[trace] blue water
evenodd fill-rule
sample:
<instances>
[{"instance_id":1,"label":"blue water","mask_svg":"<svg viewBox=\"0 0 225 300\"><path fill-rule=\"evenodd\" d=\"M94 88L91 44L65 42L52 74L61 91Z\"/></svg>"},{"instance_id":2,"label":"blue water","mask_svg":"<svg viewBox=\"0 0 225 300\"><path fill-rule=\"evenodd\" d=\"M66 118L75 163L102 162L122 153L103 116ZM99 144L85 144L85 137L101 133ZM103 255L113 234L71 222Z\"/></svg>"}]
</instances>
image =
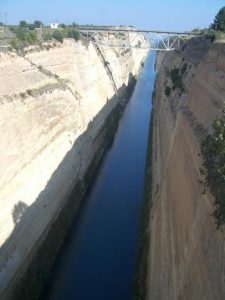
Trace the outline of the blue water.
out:
<instances>
[{"instance_id":1,"label":"blue water","mask_svg":"<svg viewBox=\"0 0 225 300\"><path fill-rule=\"evenodd\" d=\"M59 300L128 300L132 298L132 289L137 251L138 235L138 230L140 219L140 214L144 185L144 177L147 145L151 106L151 99L155 77L154 67L155 53L150 53L145 61L145 65L138 79L135 89L122 117L112 146L105 157L88 194L84 199L83 204L76 217L71 231L57 260L51 276L41 299Z\"/></svg>"}]
</instances>

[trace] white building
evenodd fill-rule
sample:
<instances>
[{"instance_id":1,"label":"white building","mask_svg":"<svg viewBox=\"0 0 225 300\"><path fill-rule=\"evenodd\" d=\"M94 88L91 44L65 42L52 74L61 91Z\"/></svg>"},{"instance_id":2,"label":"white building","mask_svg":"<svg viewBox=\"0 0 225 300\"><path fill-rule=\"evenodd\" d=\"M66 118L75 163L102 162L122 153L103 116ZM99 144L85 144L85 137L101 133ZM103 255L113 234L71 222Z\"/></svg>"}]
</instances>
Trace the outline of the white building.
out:
<instances>
[{"instance_id":1,"label":"white building","mask_svg":"<svg viewBox=\"0 0 225 300\"><path fill-rule=\"evenodd\" d=\"M59 23L58 22L54 22L50 24L50 27L53 29L58 29L59 27Z\"/></svg>"}]
</instances>

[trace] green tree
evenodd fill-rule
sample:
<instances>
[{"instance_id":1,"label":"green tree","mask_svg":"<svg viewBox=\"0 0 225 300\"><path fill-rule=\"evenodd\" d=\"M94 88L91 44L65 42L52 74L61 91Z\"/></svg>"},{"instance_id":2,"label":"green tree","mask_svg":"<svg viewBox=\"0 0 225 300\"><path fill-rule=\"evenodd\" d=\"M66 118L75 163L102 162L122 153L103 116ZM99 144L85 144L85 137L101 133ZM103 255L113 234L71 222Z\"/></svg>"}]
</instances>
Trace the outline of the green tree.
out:
<instances>
[{"instance_id":1,"label":"green tree","mask_svg":"<svg viewBox=\"0 0 225 300\"><path fill-rule=\"evenodd\" d=\"M63 41L63 35L59 30L55 30L53 33L53 35L52 35L54 39L55 39L62 43Z\"/></svg>"},{"instance_id":2,"label":"green tree","mask_svg":"<svg viewBox=\"0 0 225 300\"><path fill-rule=\"evenodd\" d=\"M44 25L43 24L41 21L37 20L35 20L34 23L35 28L40 28Z\"/></svg>"},{"instance_id":3,"label":"green tree","mask_svg":"<svg viewBox=\"0 0 225 300\"><path fill-rule=\"evenodd\" d=\"M225 5L224 7L220 9L214 20L214 22L211 27L216 30L222 31L225 32Z\"/></svg>"},{"instance_id":4,"label":"green tree","mask_svg":"<svg viewBox=\"0 0 225 300\"><path fill-rule=\"evenodd\" d=\"M27 22L25 20L21 20L20 23L19 27L20 26L22 28L27 28L28 26Z\"/></svg>"},{"instance_id":5,"label":"green tree","mask_svg":"<svg viewBox=\"0 0 225 300\"><path fill-rule=\"evenodd\" d=\"M65 29L66 27L66 25L62 23L63 24L61 24L58 26Z\"/></svg>"},{"instance_id":6,"label":"green tree","mask_svg":"<svg viewBox=\"0 0 225 300\"><path fill-rule=\"evenodd\" d=\"M80 34L78 30L76 29L72 29L74 30L69 30L68 33L68 37L70 38L74 38L77 42L80 38Z\"/></svg>"}]
</instances>

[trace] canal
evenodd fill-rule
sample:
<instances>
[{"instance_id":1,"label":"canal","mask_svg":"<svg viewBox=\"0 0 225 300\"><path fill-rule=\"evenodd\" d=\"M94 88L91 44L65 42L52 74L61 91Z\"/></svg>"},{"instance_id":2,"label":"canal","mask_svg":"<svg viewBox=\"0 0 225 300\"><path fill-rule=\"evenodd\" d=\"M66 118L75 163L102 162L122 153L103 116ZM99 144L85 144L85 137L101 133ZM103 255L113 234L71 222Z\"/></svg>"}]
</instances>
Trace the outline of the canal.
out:
<instances>
[{"instance_id":1,"label":"canal","mask_svg":"<svg viewBox=\"0 0 225 300\"><path fill-rule=\"evenodd\" d=\"M40 299L51 300L128 300L132 298L132 290L137 252L138 231L144 186L144 177L148 135L150 117L152 105L151 99L154 86L155 74L154 68L155 60L155 53L149 53L131 98L120 121L113 144L103 160L90 189L86 196L73 224L72 228L57 259L50 278Z\"/></svg>"}]
</instances>

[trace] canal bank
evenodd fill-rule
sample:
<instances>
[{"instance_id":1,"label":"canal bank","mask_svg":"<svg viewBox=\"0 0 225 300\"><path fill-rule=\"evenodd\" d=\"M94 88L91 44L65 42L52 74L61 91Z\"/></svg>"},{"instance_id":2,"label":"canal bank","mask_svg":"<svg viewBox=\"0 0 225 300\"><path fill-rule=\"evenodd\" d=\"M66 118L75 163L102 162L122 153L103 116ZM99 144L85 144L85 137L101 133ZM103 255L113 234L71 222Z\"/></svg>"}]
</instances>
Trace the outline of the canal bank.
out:
<instances>
[{"instance_id":1,"label":"canal bank","mask_svg":"<svg viewBox=\"0 0 225 300\"><path fill-rule=\"evenodd\" d=\"M79 211L70 233L59 255L50 278L41 299L113 299L131 299L133 281L137 251L138 231L144 186L144 176L151 105L151 97L153 89L155 76L154 69L155 54L151 53L146 60L132 96L120 121L118 129L112 146L106 155L99 169L95 179Z\"/></svg>"}]
</instances>

